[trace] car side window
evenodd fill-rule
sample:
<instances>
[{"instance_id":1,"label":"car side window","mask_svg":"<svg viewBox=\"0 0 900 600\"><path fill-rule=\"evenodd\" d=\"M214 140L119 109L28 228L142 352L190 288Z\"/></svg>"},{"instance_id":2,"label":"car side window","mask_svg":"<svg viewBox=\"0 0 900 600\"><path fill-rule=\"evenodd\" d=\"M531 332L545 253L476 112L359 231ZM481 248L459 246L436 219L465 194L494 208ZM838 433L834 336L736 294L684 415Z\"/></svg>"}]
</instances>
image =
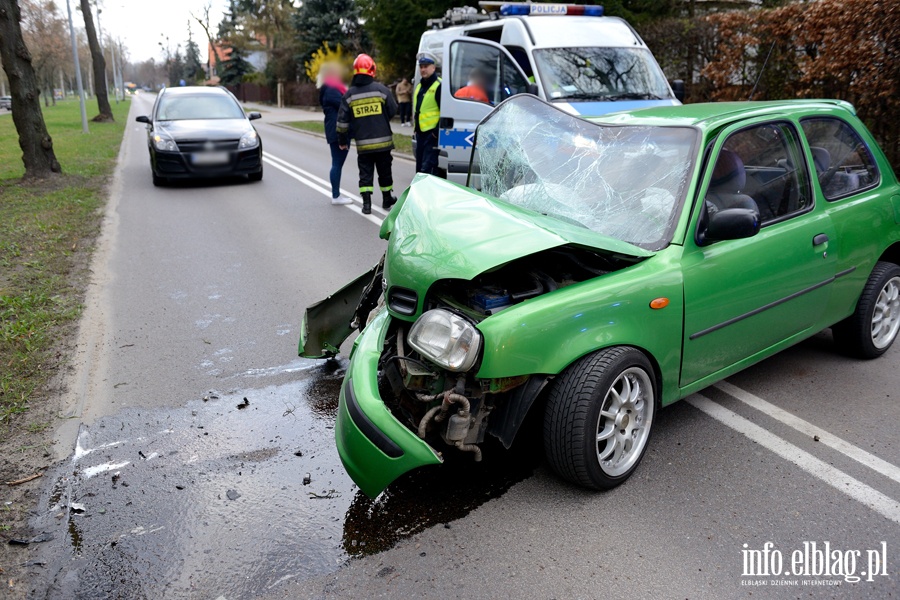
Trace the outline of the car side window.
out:
<instances>
[{"instance_id":1,"label":"car side window","mask_svg":"<svg viewBox=\"0 0 900 600\"><path fill-rule=\"evenodd\" d=\"M527 91L528 83L516 67L515 63L498 48L477 43L460 41L451 44L451 63L449 71L449 83L452 95L458 99L494 105L498 104L510 96Z\"/></svg>"},{"instance_id":2,"label":"car side window","mask_svg":"<svg viewBox=\"0 0 900 600\"><path fill-rule=\"evenodd\" d=\"M840 199L875 186L879 180L879 173L874 160L865 143L849 124L838 118L818 117L801 120L801 125L810 147L817 177L824 196L829 201Z\"/></svg>"},{"instance_id":3,"label":"car side window","mask_svg":"<svg viewBox=\"0 0 900 600\"><path fill-rule=\"evenodd\" d=\"M747 208L756 210L763 225L781 220L804 211L812 206L812 196L799 150L800 146L795 129L789 123L766 123L734 132L725 142L716 160L706 197L706 207L711 215L720 210L732 208Z\"/></svg>"}]
</instances>

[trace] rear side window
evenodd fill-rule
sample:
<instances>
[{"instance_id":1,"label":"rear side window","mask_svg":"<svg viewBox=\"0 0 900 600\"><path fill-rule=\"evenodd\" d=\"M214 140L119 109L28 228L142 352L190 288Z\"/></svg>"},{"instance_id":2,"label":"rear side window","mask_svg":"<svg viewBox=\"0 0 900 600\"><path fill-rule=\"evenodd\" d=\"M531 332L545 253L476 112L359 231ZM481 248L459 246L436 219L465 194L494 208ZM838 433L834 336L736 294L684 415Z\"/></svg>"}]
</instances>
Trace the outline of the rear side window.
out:
<instances>
[{"instance_id":1,"label":"rear side window","mask_svg":"<svg viewBox=\"0 0 900 600\"><path fill-rule=\"evenodd\" d=\"M817 117L802 120L801 124L812 154L816 174L825 199L831 201L846 197L873 187L879 182L879 174L875 162L866 144L849 124L838 118Z\"/></svg>"}]
</instances>

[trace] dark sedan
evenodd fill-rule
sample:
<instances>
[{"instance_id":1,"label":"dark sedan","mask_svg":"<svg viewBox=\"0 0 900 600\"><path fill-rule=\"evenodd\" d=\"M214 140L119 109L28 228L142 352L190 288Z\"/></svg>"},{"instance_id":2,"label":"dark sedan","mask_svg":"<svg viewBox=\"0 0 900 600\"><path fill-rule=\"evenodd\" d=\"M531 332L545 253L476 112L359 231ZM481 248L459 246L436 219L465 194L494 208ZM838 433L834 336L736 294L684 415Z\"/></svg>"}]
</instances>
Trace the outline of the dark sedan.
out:
<instances>
[{"instance_id":1,"label":"dark sedan","mask_svg":"<svg viewBox=\"0 0 900 600\"><path fill-rule=\"evenodd\" d=\"M188 87L164 88L158 95L150 116L142 115L135 119L147 125L149 151L154 185L162 185L173 179L207 178L229 176L245 176L252 181L260 181L263 175L262 144L259 136L250 121L261 118L261 114L257 112L246 114L236 98L226 89L219 87Z\"/></svg>"}]
</instances>

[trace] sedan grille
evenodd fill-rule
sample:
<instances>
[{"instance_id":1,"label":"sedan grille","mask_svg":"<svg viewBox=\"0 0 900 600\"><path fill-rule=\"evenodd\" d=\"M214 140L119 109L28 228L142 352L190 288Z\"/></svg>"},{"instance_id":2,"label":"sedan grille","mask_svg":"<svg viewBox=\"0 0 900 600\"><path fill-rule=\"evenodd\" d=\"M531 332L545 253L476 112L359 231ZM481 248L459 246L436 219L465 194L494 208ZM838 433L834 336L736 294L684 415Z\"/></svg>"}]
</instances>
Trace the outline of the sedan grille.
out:
<instances>
[{"instance_id":1,"label":"sedan grille","mask_svg":"<svg viewBox=\"0 0 900 600\"><path fill-rule=\"evenodd\" d=\"M233 151L238 149L239 140L235 139L231 140L217 140L213 141L201 140L196 140L178 141L177 144L180 151L184 153L190 153L210 151Z\"/></svg>"}]
</instances>

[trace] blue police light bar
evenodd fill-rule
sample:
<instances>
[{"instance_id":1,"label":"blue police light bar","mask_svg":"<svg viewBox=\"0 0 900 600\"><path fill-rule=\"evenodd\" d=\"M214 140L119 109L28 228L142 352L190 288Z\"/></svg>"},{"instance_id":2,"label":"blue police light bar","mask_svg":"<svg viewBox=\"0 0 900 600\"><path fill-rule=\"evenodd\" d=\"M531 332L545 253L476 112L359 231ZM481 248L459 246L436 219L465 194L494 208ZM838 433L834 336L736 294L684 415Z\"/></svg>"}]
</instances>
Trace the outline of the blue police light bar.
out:
<instances>
[{"instance_id":1,"label":"blue police light bar","mask_svg":"<svg viewBox=\"0 0 900 600\"><path fill-rule=\"evenodd\" d=\"M577 15L590 16L603 16L604 10L602 6L591 6L568 4L543 4L521 3L507 3L501 5L499 13L504 16L573 16ZM483 5L486 3L479 3Z\"/></svg>"}]
</instances>

